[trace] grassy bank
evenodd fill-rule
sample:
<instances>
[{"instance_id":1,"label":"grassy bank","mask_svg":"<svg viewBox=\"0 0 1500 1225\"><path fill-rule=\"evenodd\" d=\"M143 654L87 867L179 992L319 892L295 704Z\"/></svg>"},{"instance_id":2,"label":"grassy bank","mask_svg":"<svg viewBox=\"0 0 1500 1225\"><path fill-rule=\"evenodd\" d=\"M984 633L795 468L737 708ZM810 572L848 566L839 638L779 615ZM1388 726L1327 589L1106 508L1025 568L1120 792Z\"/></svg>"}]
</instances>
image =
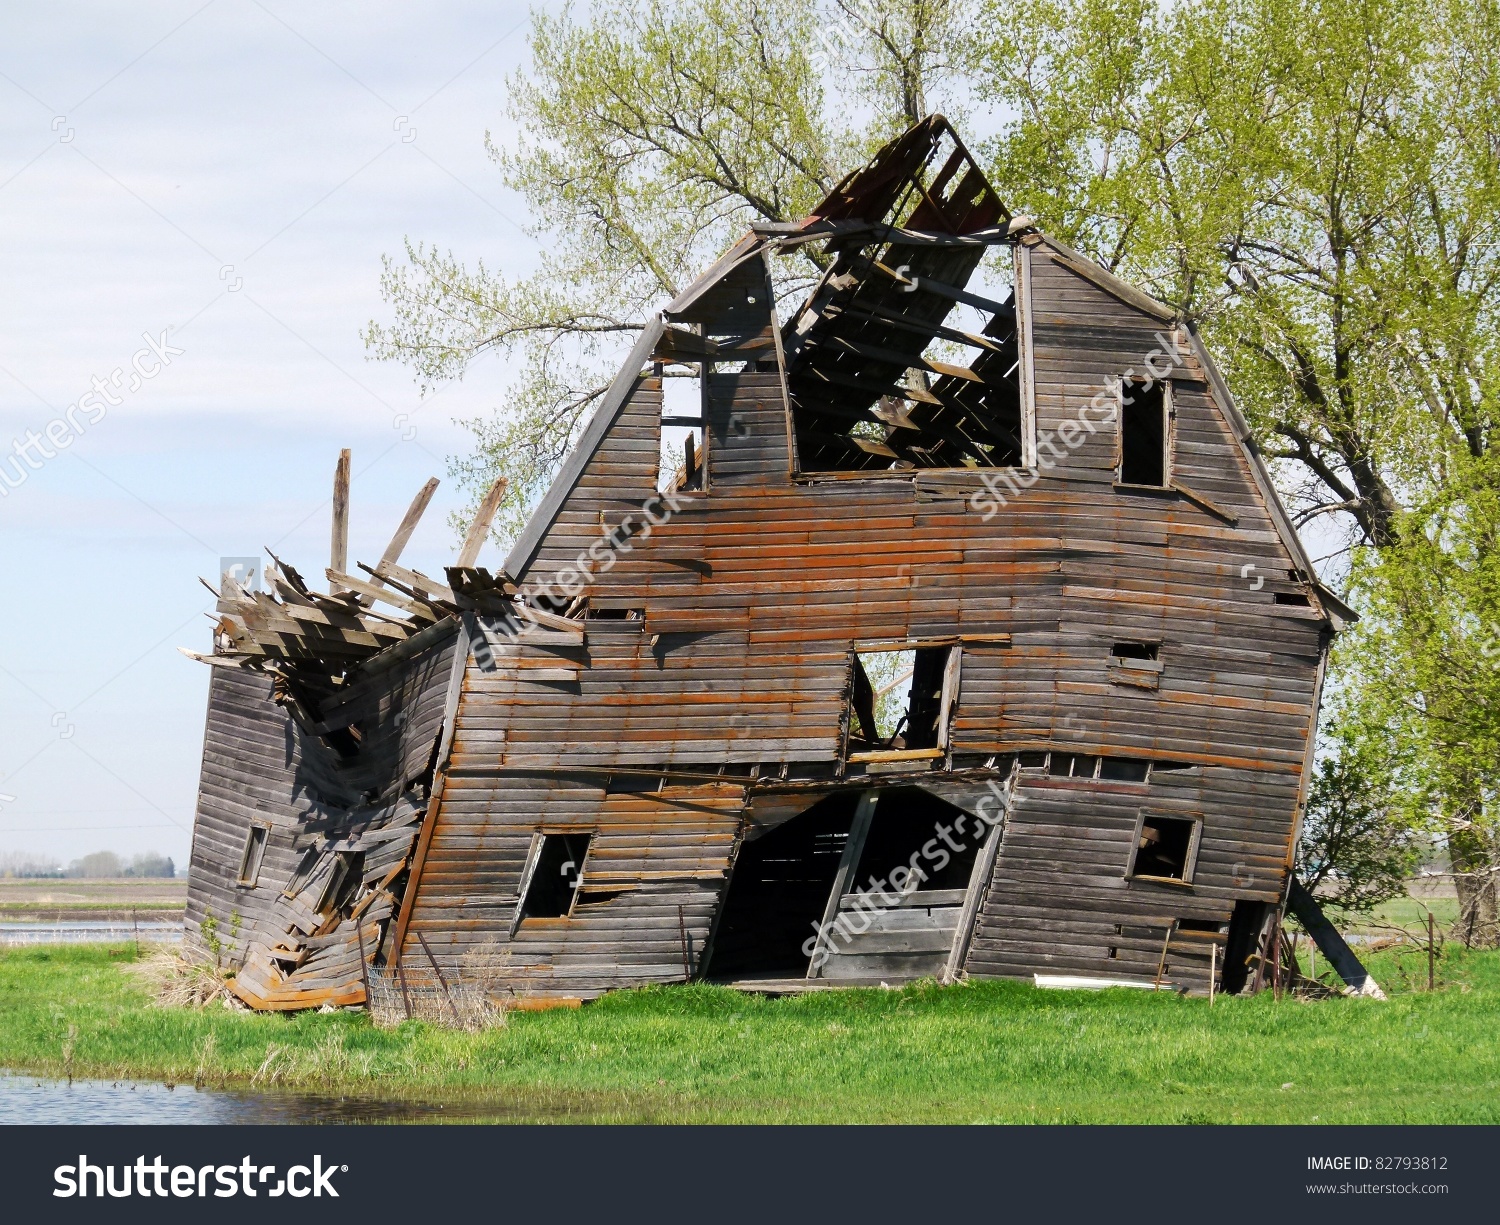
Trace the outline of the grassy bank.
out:
<instances>
[{"instance_id":1,"label":"grassy bank","mask_svg":"<svg viewBox=\"0 0 1500 1225\"><path fill-rule=\"evenodd\" d=\"M581 1010L512 1015L507 1026L476 1034L444 1031L416 1022L381 1031L362 1014L274 1016L156 1007L126 968L129 950L77 946L15 949L0 955L0 1067L46 1073L341 1091L361 1095L468 1101L500 1117L664 1121L890 1122L1150 1122L1497 1123L1500 1114L1500 955L1449 951L1437 992L1398 992L1388 1003L1221 998L1216 1003L1137 991L1053 992L1009 982L826 994L770 1001L710 987L652 989L616 994ZM1373 972L1394 971L1375 956Z\"/></svg>"}]
</instances>

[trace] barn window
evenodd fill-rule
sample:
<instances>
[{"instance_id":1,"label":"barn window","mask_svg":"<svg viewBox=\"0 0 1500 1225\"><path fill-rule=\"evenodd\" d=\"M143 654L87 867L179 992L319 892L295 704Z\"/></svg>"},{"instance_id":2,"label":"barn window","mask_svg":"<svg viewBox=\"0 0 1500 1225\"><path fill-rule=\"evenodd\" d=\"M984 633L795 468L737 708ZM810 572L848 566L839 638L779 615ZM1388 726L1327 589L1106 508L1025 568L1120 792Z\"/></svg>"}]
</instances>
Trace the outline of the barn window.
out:
<instances>
[{"instance_id":1,"label":"barn window","mask_svg":"<svg viewBox=\"0 0 1500 1225\"><path fill-rule=\"evenodd\" d=\"M1048 771L1052 777L1095 778L1100 761L1098 757L1088 755L1053 752L1050 756Z\"/></svg>"},{"instance_id":2,"label":"barn window","mask_svg":"<svg viewBox=\"0 0 1500 1225\"><path fill-rule=\"evenodd\" d=\"M1121 484L1161 488L1169 485L1170 459L1170 409L1166 382L1121 381L1120 386L1120 463L1117 477Z\"/></svg>"},{"instance_id":3,"label":"barn window","mask_svg":"<svg viewBox=\"0 0 1500 1225\"><path fill-rule=\"evenodd\" d=\"M1185 884L1191 882L1202 823L1196 819L1143 814L1137 829L1129 875L1138 879L1172 881Z\"/></svg>"},{"instance_id":4,"label":"barn window","mask_svg":"<svg viewBox=\"0 0 1500 1225\"><path fill-rule=\"evenodd\" d=\"M269 827L263 824L253 824L248 830L238 875L238 885L245 887L254 887L258 880L269 833Z\"/></svg>"},{"instance_id":5,"label":"barn window","mask_svg":"<svg viewBox=\"0 0 1500 1225\"><path fill-rule=\"evenodd\" d=\"M1126 758L1106 757L1101 760L1099 776L1102 780L1134 782L1145 782L1148 775L1149 765L1148 761Z\"/></svg>"},{"instance_id":6,"label":"barn window","mask_svg":"<svg viewBox=\"0 0 1500 1225\"><path fill-rule=\"evenodd\" d=\"M907 752L940 756L948 743L948 725L957 689L959 653L954 644L898 648L856 648L853 659L853 680L850 698L849 731L850 761L859 761L870 753Z\"/></svg>"},{"instance_id":7,"label":"barn window","mask_svg":"<svg viewBox=\"0 0 1500 1225\"><path fill-rule=\"evenodd\" d=\"M313 908L316 913L327 914L336 909L351 883L357 883L361 875L364 857L363 852L353 851L335 852L334 862L321 891L318 902Z\"/></svg>"},{"instance_id":8,"label":"barn window","mask_svg":"<svg viewBox=\"0 0 1500 1225\"><path fill-rule=\"evenodd\" d=\"M707 460L704 425L705 404L703 363L676 363L663 370L663 413L661 426L658 489L662 491L679 491L702 490L706 488Z\"/></svg>"},{"instance_id":9,"label":"barn window","mask_svg":"<svg viewBox=\"0 0 1500 1225\"><path fill-rule=\"evenodd\" d=\"M591 835L584 833L541 833L534 847L523 888L517 921L565 917L571 912L591 842Z\"/></svg>"},{"instance_id":10,"label":"barn window","mask_svg":"<svg viewBox=\"0 0 1500 1225\"><path fill-rule=\"evenodd\" d=\"M1160 642L1117 642L1112 645L1108 671L1109 679L1114 683L1154 690L1159 688L1163 665L1159 658L1160 652Z\"/></svg>"}]
</instances>

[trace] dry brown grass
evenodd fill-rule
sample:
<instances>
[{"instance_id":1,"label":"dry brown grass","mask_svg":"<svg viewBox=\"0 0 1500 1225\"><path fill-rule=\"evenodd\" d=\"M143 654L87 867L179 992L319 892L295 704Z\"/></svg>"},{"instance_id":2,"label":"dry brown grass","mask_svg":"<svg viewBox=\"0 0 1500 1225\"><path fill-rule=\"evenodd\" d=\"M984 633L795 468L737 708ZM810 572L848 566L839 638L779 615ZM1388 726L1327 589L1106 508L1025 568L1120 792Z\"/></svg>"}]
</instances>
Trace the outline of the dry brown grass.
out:
<instances>
[{"instance_id":1,"label":"dry brown grass","mask_svg":"<svg viewBox=\"0 0 1500 1225\"><path fill-rule=\"evenodd\" d=\"M245 1006L229 991L226 975L210 963L194 959L175 949L160 948L125 966L127 972L141 983L159 1006L172 1007L203 1008L215 1003L227 1008L244 1010Z\"/></svg>"},{"instance_id":2,"label":"dry brown grass","mask_svg":"<svg viewBox=\"0 0 1500 1225\"><path fill-rule=\"evenodd\" d=\"M433 985L419 984L409 978L404 992L394 972L388 970L383 974L371 973L369 1010L373 1021L381 1027L393 1027L408 1019L415 1019L450 1028L455 1027L474 1032L507 1025L505 990L500 984L506 979L510 950L490 941L464 954L458 980Z\"/></svg>"}]
</instances>

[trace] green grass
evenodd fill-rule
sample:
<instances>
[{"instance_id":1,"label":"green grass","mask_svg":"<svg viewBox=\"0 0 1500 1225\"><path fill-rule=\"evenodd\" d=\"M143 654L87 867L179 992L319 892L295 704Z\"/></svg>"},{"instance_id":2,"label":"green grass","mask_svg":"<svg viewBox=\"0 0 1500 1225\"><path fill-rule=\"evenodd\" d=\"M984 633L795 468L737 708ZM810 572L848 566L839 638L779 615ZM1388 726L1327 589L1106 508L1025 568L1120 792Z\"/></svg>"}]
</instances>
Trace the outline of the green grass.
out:
<instances>
[{"instance_id":1,"label":"green grass","mask_svg":"<svg viewBox=\"0 0 1500 1225\"><path fill-rule=\"evenodd\" d=\"M1041 991L1015 981L830 993L771 1000L706 986L655 988L614 994L581 1009L512 1015L507 1026L476 1034L445 1031L417 1021L384 1031L357 1013L281 1016L156 1007L124 966L129 950L56 946L10 950L0 955L0 1066L35 1073L248 1086L274 1047L280 1051L258 1083L298 1089L465 1104L470 1117L595 1119L608 1121L951 1122L1498 1123L1500 1113L1500 954L1448 950L1436 992L1400 991L1401 976L1387 953L1371 959L1375 976L1398 989L1388 1003L1340 998L1316 1003L1270 997L1202 999L1119 989L1101 993Z\"/></svg>"}]
</instances>

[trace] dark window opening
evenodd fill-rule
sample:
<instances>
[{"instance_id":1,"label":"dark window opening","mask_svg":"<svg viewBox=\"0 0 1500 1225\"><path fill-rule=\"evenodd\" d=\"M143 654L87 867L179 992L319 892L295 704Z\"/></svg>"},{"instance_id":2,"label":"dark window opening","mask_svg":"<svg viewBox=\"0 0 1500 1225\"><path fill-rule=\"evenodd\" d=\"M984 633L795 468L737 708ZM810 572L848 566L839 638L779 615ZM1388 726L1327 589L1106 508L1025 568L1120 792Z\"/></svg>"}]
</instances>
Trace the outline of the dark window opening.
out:
<instances>
[{"instance_id":1,"label":"dark window opening","mask_svg":"<svg viewBox=\"0 0 1500 1225\"><path fill-rule=\"evenodd\" d=\"M644 773L612 774L606 779L605 794L628 794L659 792L665 784L665 774Z\"/></svg>"},{"instance_id":2,"label":"dark window opening","mask_svg":"<svg viewBox=\"0 0 1500 1225\"><path fill-rule=\"evenodd\" d=\"M270 829L266 825L251 825L247 833L238 875L238 884L245 887L254 887L257 883Z\"/></svg>"},{"instance_id":3,"label":"dark window opening","mask_svg":"<svg viewBox=\"0 0 1500 1225\"><path fill-rule=\"evenodd\" d=\"M1223 934L1226 926L1217 920L1203 920L1181 919L1177 925L1178 931L1205 934Z\"/></svg>"},{"instance_id":4,"label":"dark window opening","mask_svg":"<svg viewBox=\"0 0 1500 1225\"><path fill-rule=\"evenodd\" d=\"M1153 769L1165 768L1147 760L1119 757L1102 757L1085 754L1031 751L1018 754L1020 767L1024 770L1045 770L1051 777L1068 778L1095 778L1112 781L1145 782ZM1166 768L1191 768L1180 763L1166 763Z\"/></svg>"},{"instance_id":5,"label":"dark window opening","mask_svg":"<svg viewBox=\"0 0 1500 1225\"><path fill-rule=\"evenodd\" d=\"M1124 758L1104 757L1101 762L1099 776L1102 780L1133 782L1143 782L1147 779L1150 763L1142 760Z\"/></svg>"},{"instance_id":6,"label":"dark window opening","mask_svg":"<svg viewBox=\"0 0 1500 1225\"><path fill-rule=\"evenodd\" d=\"M953 645L896 650L856 651L853 661L849 746L851 752L935 749L946 745L946 723L953 696L950 664L957 662Z\"/></svg>"},{"instance_id":7,"label":"dark window opening","mask_svg":"<svg viewBox=\"0 0 1500 1225\"><path fill-rule=\"evenodd\" d=\"M1255 958L1266 923L1270 919L1273 908L1271 904L1257 901L1239 900L1235 904L1230 921L1224 951L1221 988L1227 994L1237 994L1243 990L1254 971Z\"/></svg>"},{"instance_id":8,"label":"dark window opening","mask_svg":"<svg viewBox=\"0 0 1500 1225\"><path fill-rule=\"evenodd\" d=\"M1094 778L1096 774L1100 759L1095 756L1078 754L1052 753L1048 768L1049 774L1054 777Z\"/></svg>"},{"instance_id":9,"label":"dark window opening","mask_svg":"<svg viewBox=\"0 0 1500 1225\"><path fill-rule=\"evenodd\" d=\"M1304 594L1279 592L1274 594L1274 603L1281 605L1287 605L1303 607L1311 607L1310 598Z\"/></svg>"},{"instance_id":10,"label":"dark window opening","mask_svg":"<svg viewBox=\"0 0 1500 1225\"><path fill-rule=\"evenodd\" d=\"M1117 642L1112 645L1111 654L1114 658L1125 660L1147 660L1154 661L1159 659L1160 643L1136 642Z\"/></svg>"},{"instance_id":11,"label":"dark window opening","mask_svg":"<svg viewBox=\"0 0 1500 1225\"><path fill-rule=\"evenodd\" d=\"M358 757L363 739L363 727L359 724L352 724L331 730L325 734L324 739L344 760L351 760Z\"/></svg>"},{"instance_id":12,"label":"dark window opening","mask_svg":"<svg viewBox=\"0 0 1500 1225\"><path fill-rule=\"evenodd\" d=\"M1165 384L1159 381L1147 382L1121 382L1120 455L1119 481L1124 484L1163 487L1168 483L1170 433Z\"/></svg>"},{"instance_id":13,"label":"dark window opening","mask_svg":"<svg viewBox=\"0 0 1500 1225\"><path fill-rule=\"evenodd\" d=\"M804 951L825 911L844 852L860 792L852 790L829 795L789 821L752 840L747 838L738 853L714 938L708 971L720 979L753 976L806 975L811 954Z\"/></svg>"},{"instance_id":14,"label":"dark window opening","mask_svg":"<svg viewBox=\"0 0 1500 1225\"><path fill-rule=\"evenodd\" d=\"M357 851L335 852L334 862L321 891L318 902L313 908L316 913L323 915L331 914L339 908L346 897L354 891L360 883L365 853Z\"/></svg>"},{"instance_id":15,"label":"dark window opening","mask_svg":"<svg viewBox=\"0 0 1500 1225\"><path fill-rule=\"evenodd\" d=\"M558 918L567 916L571 911L591 841L591 835L584 833L543 833L519 912L521 923L530 918Z\"/></svg>"},{"instance_id":16,"label":"dark window opening","mask_svg":"<svg viewBox=\"0 0 1500 1225\"><path fill-rule=\"evenodd\" d=\"M1134 877L1184 881L1189 881L1199 822L1193 819L1147 815L1142 821L1134 852L1130 875Z\"/></svg>"},{"instance_id":17,"label":"dark window opening","mask_svg":"<svg viewBox=\"0 0 1500 1225\"><path fill-rule=\"evenodd\" d=\"M875 892L896 893L898 880L914 872L905 891L966 890L978 852L988 828L977 818L920 788L893 788L880 793L857 868L847 884L847 892L868 888Z\"/></svg>"},{"instance_id":18,"label":"dark window opening","mask_svg":"<svg viewBox=\"0 0 1500 1225\"><path fill-rule=\"evenodd\" d=\"M541 611L564 617L574 617L585 604L587 597L582 596L570 597L565 594L555 595L534 591L528 593L528 600L535 607Z\"/></svg>"},{"instance_id":19,"label":"dark window opening","mask_svg":"<svg viewBox=\"0 0 1500 1225\"><path fill-rule=\"evenodd\" d=\"M610 607L596 607L588 605L585 614L585 619L589 621L643 621L645 616L644 608Z\"/></svg>"}]
</instances>

